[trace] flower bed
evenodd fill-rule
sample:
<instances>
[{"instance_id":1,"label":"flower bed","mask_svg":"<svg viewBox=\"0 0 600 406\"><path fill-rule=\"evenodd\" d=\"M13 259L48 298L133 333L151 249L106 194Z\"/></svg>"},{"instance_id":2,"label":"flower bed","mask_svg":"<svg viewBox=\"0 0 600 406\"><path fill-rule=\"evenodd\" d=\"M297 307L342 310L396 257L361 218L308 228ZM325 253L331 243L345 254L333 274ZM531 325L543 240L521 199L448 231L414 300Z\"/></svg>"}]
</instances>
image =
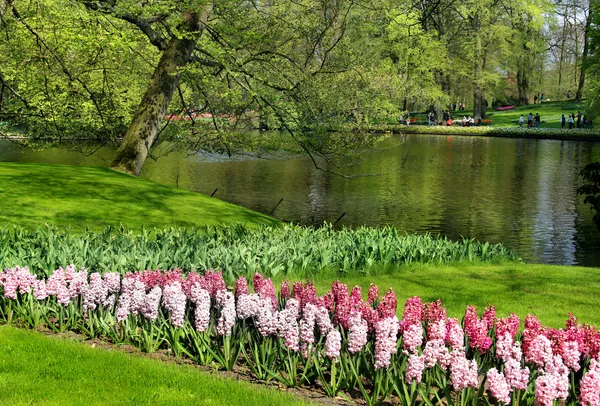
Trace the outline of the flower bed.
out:
<instances>
[{"instance_id":1,"label":"flower bed","mask_svg":"<svg viewBox=\"0 0 600 406\"><path fill-rule=\"evenodd\" d=\"M104 337L116 343L128 342L148 352L167 347L177 356L187 356L204 365L217 364L230 371L237 364L245 364L259 380L279 382L287 386L318 384L331 397L343 391L360 396L371 406L386 399L406 405L423 404L476 405L485 404L552 405L561 400L569 404L600 405L600 332L591 326L580 325L571 314L564 329L545 329L534 316L527 316L521 333L519 317L497 318L494 306L487 307L480 318L475 307L468 306L462 321L448 317L440 301L425 303L417 296L407 300L401 321L396 316L396 295L391 289L381 297L378 287L371 285L365 301L358 286L349 291L344 284L334 282L330 291L320 297L311 283L283 283L278 296L271 280L255 273L252 294L244 277L238 278L234 288L228 288L220 272L192 273L185 275L180 271L143 271L125 274L79 271L72 265L64 269L59 268L46 279L31 274L27 268L6 268L0 275L3 296L0 300L0 319L9 323L20 323L34 328L44 325L55 331L73 330L91 337Z\"/></svg>"}]
</instances>

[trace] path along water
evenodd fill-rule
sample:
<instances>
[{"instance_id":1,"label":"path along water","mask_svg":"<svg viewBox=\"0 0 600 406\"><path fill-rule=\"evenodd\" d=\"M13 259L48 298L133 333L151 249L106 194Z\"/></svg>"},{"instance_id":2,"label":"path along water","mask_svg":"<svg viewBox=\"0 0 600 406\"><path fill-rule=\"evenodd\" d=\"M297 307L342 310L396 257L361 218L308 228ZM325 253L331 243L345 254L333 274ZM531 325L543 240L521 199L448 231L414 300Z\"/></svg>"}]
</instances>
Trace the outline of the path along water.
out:
<instances>
[{"instance_id":1,"label":"path along water","mask_svg":"<svg viewBox=\"0 0 600 406\"><path fill-rule=\"evenodd\" d=\"M590 161L600 161L600 143L591 142L424 135L409 135L404 140L398 137L389 138L378 148L365 153L359 160L342 162L344 171L355 174L386 174L348 179L322 171L315 170L311 161L304 157L281 160L265 160L246 157L230 158L212 155L185 156L177 152L146 163L140 176L159 182L186 188L210 195L216 190L215 197L268 214L274 209L273 216L301 224L318 224L335 221L345 213L336 225L349 227L391 225L409 233L439 233L454 239L462 236L490 242L501 242L512 248L527 261L560 264L600 266L600 234L591 221L592 211L575 192L580 183L579 172ZM106 148L89 157L62 147L33 152L6 141L0 141L0 161L35 162L87 165L107 165L115 152Z\"/></svg>"}]
</instances>

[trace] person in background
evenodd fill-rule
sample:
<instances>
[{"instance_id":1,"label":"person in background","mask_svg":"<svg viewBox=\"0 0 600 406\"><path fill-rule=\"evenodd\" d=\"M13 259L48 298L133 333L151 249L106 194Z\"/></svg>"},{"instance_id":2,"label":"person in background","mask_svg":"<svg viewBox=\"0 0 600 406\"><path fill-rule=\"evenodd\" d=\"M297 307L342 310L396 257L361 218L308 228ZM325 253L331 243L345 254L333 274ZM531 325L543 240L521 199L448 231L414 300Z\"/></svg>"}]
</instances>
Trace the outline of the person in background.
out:
<instances>
[{"instance_id":1,"label":"person in background","mask_svg":"<svg viewBox=\"0 0 600 406\"><path fill-rule=\"evenodd\" d=\"M453 112L454 111L456 111L457 105L457 104L455 101L452 105Z\"/></svg>"},{"instance_id":2,"label":"person in background","mask_svg":"<svg viewBox=\"0 0 600 406\"><path fill-rule=\"evenodd\" d=\"M519 119L519 127L522 128L524 123L524 116L522 113Z\"/></svg>"},{"instance_id":3,"label":"person in background","mask_svg":"<svg viewBox=\"0 0 600 406\"><path fill-rule=\"evenodd\" d=\"M530 112L528 116L528 128L532 128L533 124L533 114Z\"/></svg>"},{"instance_id":4,"label":"person in background","mask_svg":"<svg viewBox=\"0 0 600 406\"><path fill-rule=\"evenodd\" d=\"M536 114L534 118L535 124L537 128L539 128L541 123L541 119L539 113L536 113Z\"/></svg>"},{"instance_id":5,"label":"person in background","mask_svg":"<svg viewBox=\"0 0 600 406\"><path fill-rule=\"evenodd\" d=\"M580 111L577 112L576 121L576 126L579 130L581 127L581 118L582 116Z\"/></svg>"},{"instance_id":6,"label":"person in background","mask_svg":"<svg viewBox=\"0 0 600 406\"><path fill-rule=\"evenodd\" d=\"M538 96L536 95L534 95L534 104L537 104Z\"/></svg>"},{"instance_id":7,"label":"person in background","mask_svg":"<svg viewBox=\"0 0 600 406\"><path fill-rule=\"evenodd\" d=\"M545 100L545 96L544 93L542 93L540 99L540 103L544 101Z\"/></svg>"},{"instance_id":8,"label":"person in background","mask_svg":"<svg viewBox=\"0 0 600 406\"><path fill-rule=\"evenodd\" d=\"M566 119L564 114L562 114L561 121L561 128L564 129L566 123Z\"/></svg>"},{"instance_id":9,"label":"person in background","mask_svg":"<svg viewBox=\"0 0 600 406\"><path fill-rule=\"evenodd\" d=\"M444 111L443 114L443 125L446 126L448 121L450 117L449 118L449 113L448 111Z\"/></svg>"},{"instance_id":10,"label":"person in background","mask_svg":"<svg viewBox=\"0 0 600 406\"><path fill-rule=\"evenodd\" d=\"M410 122L411 118L410 119L410 114L408 111L406 118L406 126L410 126Z\"/></svg>"},{"instance_id":11,"label":"person in background","mask_svg":"<svg viewBox=\"0 0 600 406\"><path fill-rule=\"evenodd\" d=\"M574 113L573 115L569 115L567 120L569 129L573 129L574 125Z\"/></svg>"}]
</instances>

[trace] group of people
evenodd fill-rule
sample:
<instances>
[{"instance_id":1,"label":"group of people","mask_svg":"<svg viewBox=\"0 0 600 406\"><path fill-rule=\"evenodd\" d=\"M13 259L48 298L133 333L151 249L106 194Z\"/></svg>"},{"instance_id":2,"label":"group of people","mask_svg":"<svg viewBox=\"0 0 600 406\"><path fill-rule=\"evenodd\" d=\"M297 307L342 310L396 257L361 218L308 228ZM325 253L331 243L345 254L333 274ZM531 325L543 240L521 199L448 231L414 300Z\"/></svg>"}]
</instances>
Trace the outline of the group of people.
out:
<instances>
[{"instance_id":1,"label":"group of people","mask_svg":"<svg viewBox=\"0 0 600 406\"><path fill-rule=\"evenodd\" d=\"M583 128L584 129L588 128L592 124L588 120L586 116L581 117L583 116L579 110L576 115L575 113L568 115L567 119L563 113L561 119L561 128L565 128L565 126L568 122L568 129L578 128L577 129Z\"/></svg>"},{"instance_id":2,"label":"group of people","mask_svg":"<svg viewBox=\"0 0 600 406\"><path fill-rule=\"evenodd\" d=\"M527 118L527 124L528 128L532 128L535 124L535 127L539 128L541 124L541 118L538 112L535 116L530 112ZM525 121L525 117L522 113L519 119L519 127L523 127Z\"/></svg>"},{"instance_id":3,"label":"group of people","mask_svg":"<svg viewBox=\"0 0 600 406\"><path fill-rule=\"evenodd\" d=\"M457 103L458 102L453 102L452 106L452 110L455 111L456 111L458 105L459 112L461 110L465 110L465 103L463 102L461 102L459 106Z\"/></svg>"},{"instance_id":4,"label":"group of people","mask_svg":"<svg viewBox=\"0 0 600 406\"><path fill-rule=\"evenodd\" d=\"M453 126L454 122L451 112L447 110L443 112L441 125L448 126ZM475 125L475 121L473 117L469 116L463 116L463 118L457 121L464 127L473 126ZM435 112L432 109L427 116L427 126L434 126L437 124ZM464 110L464 102L460 109Z\"/></svg>"},{"instance_id":5,"label":"group of people","mask_svg":"<svg viewBox=\"0 0 600 406\"><path fill-rule=\"evenodd\" d=\"M581 112L579 110L577 113L569 114L567 118L563 113L561 119L561 128L564 129L567 124L569 129L577 128L578 129L582 128L585 129L591 127L591 123L586 116L582 116ZM532 128L534 126L539 128L541 123L541 118L538 112L534 117L531 112L527 117L527 124L528 128ZM522 128L525 122L525 118L523 114L519 117L519 126Z\"/></svg>"}]
</instances>

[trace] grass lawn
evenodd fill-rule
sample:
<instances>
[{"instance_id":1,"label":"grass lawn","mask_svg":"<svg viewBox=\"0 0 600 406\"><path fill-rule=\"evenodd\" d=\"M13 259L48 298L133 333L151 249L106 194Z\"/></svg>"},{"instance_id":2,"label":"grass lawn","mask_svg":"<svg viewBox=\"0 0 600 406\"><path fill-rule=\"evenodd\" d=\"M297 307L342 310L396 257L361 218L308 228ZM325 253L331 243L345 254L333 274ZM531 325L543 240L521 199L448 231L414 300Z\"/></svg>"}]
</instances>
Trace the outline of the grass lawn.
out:
<instances>
[{"instance_id":1,"label":"grass lawn","mask_svg":"<svg viewBox=\"0 0 600 406\"><path fill-rule=\"evenodd\" d=\"M103 168L93 167L11 163L0 163L0 225L14 224L30 228L40 226L46 223L70 227L75 230L98 229L110 225L124 225L131 229L170 226L182 226L186 227L232 223L253 224L262 223L274 225L279 221L262 214L187 190L174 188Z\"/></svg>"},{"instance_id":2,"label":"grass lawn","mask_svg":"<svg viewBox=\"0 0 600 406\"><path fill-rule=\"evenodd\" d=\"M292 395L279 392L273 388L261 387L244 382L213 375L190 366L171 364L123 352L92 348L67 339L44 336L37 332L17 329L7 326L0 326L0 405L29 405L34 404L57 405L245 405L298 405L305 404Z\"/></svg>"},{"instance_id":3,"label":"grass lawn","mask_svg":"<svg viewBox=\"0 0 600 406\"><path fill-rule=\"evenodd\" d=\"M506 316L514 312L524 321L525 316L530 313L536 315L544 325L558 328L563 327L570 311L583 323L590 323L600 328L600 297L597 293L600 289L600 268L507 263L499 265L483 265L461 264L444 267L425 265L413 265L395 268L379 274L360 277L338 278L351 288L356 285L360 285L365 296L370 283L378 284L381 295L392 286L398 297L398 315L401 316L406 299L416 295L421 296L424 301L434 301L440 297L450 316L462 318L467 304L475 305L481 312L487 304L496 305L499 316ZM331 286L331 277L317 279L315 283L320 292L326 292Z\"/></svg>"}]
</instances>

